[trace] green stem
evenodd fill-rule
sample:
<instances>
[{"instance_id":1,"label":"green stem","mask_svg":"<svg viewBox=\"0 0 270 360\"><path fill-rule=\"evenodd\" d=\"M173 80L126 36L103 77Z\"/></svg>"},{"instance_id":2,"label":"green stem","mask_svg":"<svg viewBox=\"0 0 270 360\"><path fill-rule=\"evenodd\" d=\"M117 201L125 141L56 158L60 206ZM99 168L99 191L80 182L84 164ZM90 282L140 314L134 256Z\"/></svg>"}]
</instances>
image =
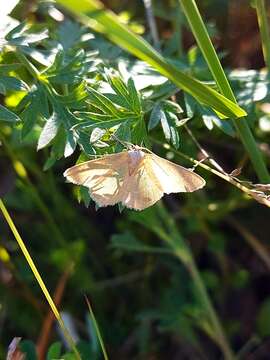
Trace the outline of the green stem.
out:
<instances>
[{"instance_id":1,"label":"green stem","mask_svg":"<svg viewBox=\"0 0 270 360\"><path fill-rule=\"evenodd\" d=\"M263 52L265 63L268 69L269 72L270 70L270 33L265 3L265 0L255 0L255 4L257 15L258 21L261 37Z\"/></svg>"},{"instance_id":2,"label":"green stem","mask_svg":"<svg viewBox=\"0 0 270 360\"><path fill-rule=\"evenodd\" d=\"M162 219L163 218L168 228L165 235L162 234L161 227L156 232L160 238L168 244L172 249L175 256L180 260L190 273L197 291L206 313L207 313L212 327L211 335L221 349L226 360L230 360L234 359L234 355L231 349L221 324L214 308L209 297L206 289L196 265L191 251L179 232L173 219L166 213L166 209L161 205L157 207L157 208Z\"/></svg>"},{"instance_id":3,"label":"green stem","mask_svg":"<svg viewBox=\"0 0 270 360\"><path fill-rule=\"evenodd\" d=\"M38 270L33 261L30 254L27 249L10 215L1 198L0 199L0 209L14 236L18 244L21 249L23 254L33 273L47 301L65 336L70 346L73 350L77 360L81 360L81 357L72 338L61 317L61 316L56 307L53 300L50 295L48 290L39 273Z\"/></svg>"},{"instance_id":4,"label":"green stem","mask_svg":"<svg viewBox=\"0 0 270 360\"><path fill-rule=\"evenodd\" d=\"M220 347L226 360L231 360L235 358L227 339L215 310L208 295L207 291L201 277L193 258L188 265L187 263L188 269L196 287L196 288L200 295L200 299L204 305L205 309L207 310L208 314L216 333L216 337Z\"/></svg>"},{"instance_id":5,"label":"green stem","mask_svg":"<svg viewBox=\"0 0 270 360\"><path fill-rule=\"evenodd\" d=\"M104 359L105 360L109 360L109 358L103 341L99 327L97 322L93 311L91 306L90 302L87 297L85 297L89 310L95 329L100 345L101 349Z\"/></svg>"},{"instance_id":6,"label":"green stem","mask_svg":"<svg viewBox=\"0 0 270 360\"><path fill-rule=\"evenodd\" d=\"M206 28L200 14L197 6L195 0L179 0L185 14L187 18L193 33L212 74L222 94L235 103L237 103L230 85L222 67L213 45L211 41ZM258 148L255 140L247 122L243 119L233 119L232 121L248 154L260 181L266 183L270 181L270 176L261 153Z\"/></svg>"},{"instance_id":7,"label":"green stem","mask_svg":"<svg viewBox=\"0 0 270 360\"><path fill-rule=\"evenodd\" d=\"M182 33L182 16L183 16L178 0L176 0L174 4L175 10L175 15L173 20L173 24L174 30L176 36L177 50L178 56L181 58L183 55Z\"/></svg>"}]
</instances>

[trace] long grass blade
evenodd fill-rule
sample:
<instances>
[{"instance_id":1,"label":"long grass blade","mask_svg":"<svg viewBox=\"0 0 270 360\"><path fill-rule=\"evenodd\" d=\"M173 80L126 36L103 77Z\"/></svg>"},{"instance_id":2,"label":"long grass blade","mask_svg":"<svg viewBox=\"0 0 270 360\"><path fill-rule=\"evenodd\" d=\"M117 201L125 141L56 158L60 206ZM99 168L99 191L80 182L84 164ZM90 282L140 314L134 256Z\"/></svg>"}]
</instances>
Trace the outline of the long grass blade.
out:
<instances>
[{"instance_id":1,"label":"long grass blade","mask_svg":"<svg viewBox=\"0 0 270 360\"><path fill-rule=\"evenodd\" d=\"M179 1L191 27L194 36L202 52L212 74L222 94L232 101L236 103L236 100L230 85L228 81L207 31L196 4L195 0L179 0ZM245 148L248 153L254 168L260 181L268 183L270 181L270 177L265 163L261 153L258 148L255 140L247 122L243 119L234 119L233 123L237 130L241 140Z\"/></svg>"},{"instance_id":2,"label":"long grass blade","mask_svg":"<svg viewBox=\"0 0 270 360\"><path fill-rule=\"evenodd\" d=\"M25 257L27 262L33 273L47 301L61 328L66 339L72 350L73 350L77 360L81 360L81 357L72 338L61 317L61 316L56 307L53 300L48 291L45 284L40 275L37 268L34 263L29 252L28 251L24 243L22 238L19 233L2 199L0 199L0 209L14 236Z\"/></svg>"},{"instance_id":3,"label":"long grass blade","mask_svg":"<svg viewBox=\"0 0 270 360\"><path fill-rule=\"evenodd\" d=\"M85 295L86 302L89 309L90 314L95 328L96 334L98 338L103 355L104 359L105 360L109 360L109 358L107 354L103 339L102 338L100 330L97 322L93 311L89 300Z\"/></svg>"},{"instance_id":4,"label":"long grass blade","mask_svg":"<svg viewBox=\"0 0 270 360\"><path fill-rule=\"evenodd\" d=\"M267 13L266 9L265 0L255 0L255 6L256 8L258 21L261 37L263 52L265 63L268 69L269 72L270 70L270 35L269 22L267 18Z\"/></svg>"}]
</instances>

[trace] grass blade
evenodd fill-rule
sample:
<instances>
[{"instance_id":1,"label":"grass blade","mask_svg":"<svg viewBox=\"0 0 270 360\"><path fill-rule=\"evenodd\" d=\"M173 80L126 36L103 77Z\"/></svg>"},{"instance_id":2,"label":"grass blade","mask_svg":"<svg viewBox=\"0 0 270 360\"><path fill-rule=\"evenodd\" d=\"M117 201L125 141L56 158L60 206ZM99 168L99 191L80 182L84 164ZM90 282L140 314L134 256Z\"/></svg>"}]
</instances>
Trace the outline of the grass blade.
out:
<instances>
[{"instance_id":1,"label":"grass blade","mask_svg":"<svg viewBox=\"0 0 270 360\"><path fill-rule=\"evenodd\" d=\"M195 0L179 0L180 3L187 18L195 38L202 52L212 74L222 94L232 101L236 103L235 97L228 81L207 31L198 9ZM238 119L232 121L237 130L243 144L250 157L251 161L260 181L268 183L270 179L268 171L261 153L258 148L255 140L247 122L242 119Z\"/></svg>"},{"instance_id":2,"label":"grass blade","mask_svg":"<svg viewBox=\"0 0 270 360\"><path fill-rule=\"evenodd\" d=\"M262 44L263 52L265 63L268 69L269 72L270 70L270 35L269 24L268 24L266 8L264 0L255 0L255 5L257 13L258 22L260 30Z\"/></svg>"},{"instance_id":3,"label":"grass blade","mask_svg":"<svg viewBox=\"0 0 270 360\"><path fill-rule=\"evenodd\" d=\"M91 317L92 320L94 325L97 337L98 337L102 352L105 360L109 360L104 343L99 328L98 324L94 315L94 313L91 306L90 302L86 296L85 295L85 299L87 303Z\"/></svg>"}]
</instances>

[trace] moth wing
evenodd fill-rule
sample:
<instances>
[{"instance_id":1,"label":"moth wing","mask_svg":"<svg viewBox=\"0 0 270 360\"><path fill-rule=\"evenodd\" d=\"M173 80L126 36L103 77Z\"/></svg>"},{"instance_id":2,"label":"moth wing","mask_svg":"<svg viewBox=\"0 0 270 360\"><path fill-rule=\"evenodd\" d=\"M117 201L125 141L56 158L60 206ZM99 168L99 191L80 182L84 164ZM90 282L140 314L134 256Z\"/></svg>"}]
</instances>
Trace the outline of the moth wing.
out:
<instances>
[{"instance_id":1,"label":"moth wing","mask_svg":"<svg viewBox=\"0 0 270 360\"><path fill-rule=\"evenodd\" d=\"M123 187L126 190L123 193L122 204L129 208L137 210L142 210L155 204L163 195L163 191L160 187L155 177L152 176L152 172L151 165L148 158L144 157L137 168L133 173L132 176L127 175L124 180Z\"/></svg>"},{"instance_id":2,"label":"moth wing","mask_svg":"<svg viewBox=\"0 0 270 360\"><path fill-rule=\"evenodd\" d=\"M205 180L200 176L192 171L174 163L160 157L154 154L146 154L146 157L149 158L154 176L158 179L159 185L166 194L172 193L183 192L192 192L197 190L201 188L205 185Z\"/></svg>"},{"instance_id":3,"label":"moth wing","mask_svg":"<svg viewBox=\"0 0 270 360\"><path fill-rule=\"evenodd\" d=\"M104 206L113 205L121 201L123 181L128 171L128 156L127 152L117 153L118 154L107 155L101 158L85 162L74 166L66 170L64 174L68 181L78 185L82 185L88 188L91 198L100 206Z\"/></svg>"}]
</instances>

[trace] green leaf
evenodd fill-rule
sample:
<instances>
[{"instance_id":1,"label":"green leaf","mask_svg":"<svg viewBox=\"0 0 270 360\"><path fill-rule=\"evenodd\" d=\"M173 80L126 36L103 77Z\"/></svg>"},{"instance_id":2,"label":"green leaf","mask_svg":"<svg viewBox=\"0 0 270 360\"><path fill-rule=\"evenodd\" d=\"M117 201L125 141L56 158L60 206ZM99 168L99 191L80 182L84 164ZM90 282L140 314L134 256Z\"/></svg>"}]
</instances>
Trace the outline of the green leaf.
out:
<instances>
[{"instance_id":1,"label":"green leaf","mask_svg":"<svg viewBox=\"0 0 270 360\"><path fill-rule=\"evenodd\" d=\"M100 140L100 139L105 135L106 131L105 129L101 129L97 127L96 128L95 127L91 133L90 139L90 143L93 144Z\"/></svg>"},{"instance_id":2,"label":"green leaf","mask_svg":"<svg viewBox=\"0 0 270 360\"><path fill-rule=\"evenodd\" d=\"M78 43L81 37L82 33L82 29L79 25L78 23L70 21L71 20L65 20L59 27L58 33L57 33L59 41L62 46L64 50L66 50L73 47Z\"/></svg>"},{"instance_id":3,"label":"green leaf","mask_svg":"<svg viewBox=\"0 0 270 360\"><path fill-rule=\"evenodd\" d=\"M101 111L106 114L108 114L108 113L113 115L116 117L118 117L118 110L111 100L108 99L108 98L92 88L88 88L87 91L89 95L90 100L91 100L93 105L99 109Z\"/></svg>"},{"instance_id":4,"label":"green leaf","mask_svg":"<svg viewBox=\"0 0 270 360\"><path fill-rule=\"evenodd\" d=\"M20 341L19 347L24 354L26 355L26 359L29 360L37 360L36 348L34 343L30 341L25 340L21 342Z\"/></svg>"},{"instance_id":5,"label":"green leaf","mask_svg":"<svg viewBox=\"0 0 270 360\"><path fill-rule=\"evenodd\" d=\"M132 110L133 108L134 112L139 113L141 112L141 105L139 93L138 93L133 80L132 78L129 78L127 84L128 91L130 96L130 101L132 105Z\"/></svg>"},{"instance_id":6,"label":"green leaf","mask_svg":"<svg viewBox=\"0 0 270 360\"><path fill-rule=\"evenodd\" d=\"M127 231L126 231L122 234L116 234L111 237L111 247L128 251L134 252L155 253L172 253L169 249L155 246L150 246L146 245L138 240L137 239L131 232Z\"/></svg>"},{"instance_id":7,"label":"green leaf","mask_svg":"<svg viewBox=\"0 0 270 360\"><path fill-rule=\"evenodd\" d=\"M148 124L148 130L151 130L157 126L161 119L162 113L161 115L162 109L161 105L158 101L154 106L152 110Z\"/></svg>"},{"instance_id":8,"label":"green leaf","mask_svg":"<svg viewBox=\"0 0 270 360\"><path fill-rule=\"evenodd\" d=\"M268 337L270 334L270 324L269 320L270 314L270 300L269 298L264 301L259 310L256 323L257 327L257 330L261 336L266 337Z\"/></svg>"},{"instance_id":9,"label":"green leaf","mask_svg":"<svg viewBox=\"0 0 270 360\"><path fill-rule=\"evenodd\" d=\"M30 133L38 119L38 104L35 100L35 96L37 95L34 95L30 97L33 99L32 103L25 108L21 115L23 120L22 134L22 138L24 138Z\"/></svg>"},{"instance_id":10,"label":"green leaf","mask_svg":"<svg viewBox=\"0 0 270 360\"><path fill-rule=\"evenodd\" d=\"M65 158L68 157L73 154L76 148L77 142L77 138L76 134L72 131L66 131L66 142L65 146L64 155Z\"/></svg>"},{"instance_id":11,"label":"green leaf","mask_svg":"<svg viewBox=\"0 0 270 360\"><path fill-rule=\"evenodd\" d=\"M60 124L60 120L58 116L58 113L54 111L52 115L46 122L43 128L39 138L38 143L37 150L39 150L45 147L56 137Z\"/></svg>"},{"instance_id":12,"label":"green leaf","mask_svg":"<svg viewBox=\"0 0 270 360\"><path fill-rule=\"evenodd\" d=\"M46 360L55 360L59 358L60 358L61 354L61 350L62 344L59 342L54 342L50 347L47 354Z\"/></svg>"},{"instance_id":13,"label":"green leaf","mask_svg":"<svg viewBox=\"0 0 270 360\"><path fill-rule=\"evenodd\" d=\"M15 122L21 121L20 120L20 119L16 114L9 110L5 107L1 105L0 106L0 121Z\"/></svg>"},{"instance_id":14,"label":"green leaf","mask_svg":"<svg viewBox=\"0 0 270 360\"><path fill-rule=\"evenodd\" d=\"M143 144L147 145L146 142L148 141L147 137L147 133L146 129L145 122L142 117L136 121L134 126L132 130L132 142L141 146Z\"/></svg>"},{"instance_id":15,"label":"green leaf","mask_svg":"<svg viewBox=\"0 0 270 360\"><path fill-rule=\"evenodd\" d=\"M25 91L29 90L29 89L26 83L21 80L14 77L8 76L0 76L0 82L1 92L4 96L5 95L7 91L11 90L16 91Z\"/></svg>"},{"instance_id":16,"label":"green leaf","mask_svg":"<svg viewBox=\"0 0 270 360\"><path fill-rule=\"evenodd\" d=\"M181 106L177 103L169 100L164 100L163 102L162 100L162 105L164 109L165 110L170 112L180 114L178 113L183 113L183 110Z\"/></svg>"}]
</instances>

